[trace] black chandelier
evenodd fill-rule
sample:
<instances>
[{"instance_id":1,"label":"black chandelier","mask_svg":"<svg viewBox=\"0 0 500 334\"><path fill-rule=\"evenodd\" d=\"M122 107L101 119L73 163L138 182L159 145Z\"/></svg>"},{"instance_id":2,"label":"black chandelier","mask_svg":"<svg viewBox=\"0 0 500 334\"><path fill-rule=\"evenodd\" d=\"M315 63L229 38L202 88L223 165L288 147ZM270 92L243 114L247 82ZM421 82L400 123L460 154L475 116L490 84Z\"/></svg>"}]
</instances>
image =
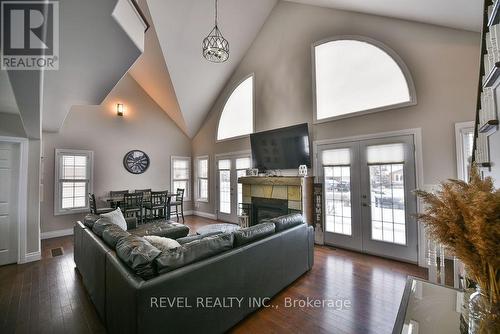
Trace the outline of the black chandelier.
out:
<instances>
[{"instance_id":1,"label":"black chandelier","mask_svg":"<svg viewBox=\"0 0 500 334\"><path fill-rule=\"evenodd\" d=\"M215 25L208 35L203 41L202 45L203 55L207 60L212 62L219 63L225 62L229 57L229 43L223 36L221 32L218 27L218 0L215 0Z\"/></svg>"}]
</instances>

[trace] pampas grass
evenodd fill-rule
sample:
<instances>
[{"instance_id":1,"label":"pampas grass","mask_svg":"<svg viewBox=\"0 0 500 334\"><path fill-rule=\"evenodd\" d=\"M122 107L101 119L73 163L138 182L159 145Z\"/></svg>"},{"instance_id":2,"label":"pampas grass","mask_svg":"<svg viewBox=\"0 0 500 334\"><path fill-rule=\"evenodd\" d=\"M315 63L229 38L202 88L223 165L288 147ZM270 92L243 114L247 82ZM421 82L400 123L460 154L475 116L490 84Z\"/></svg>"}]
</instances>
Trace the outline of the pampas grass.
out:
<instances>
[{"instance_id":1,"label":"pampas grass","mask_svg":"<svg viewBox=\"0 0 500 334\"><path fill-rule=\"evenodd\" d=\"M417 190L416 193L427 205L425 212L417 216L419 220L425 224L433 238L444 245L460 259L466 267L468 276L478 284L487 298L494 311L499 311L500 299L500 190L495 190L491 178L481 179L477 167L472 167L470 183L457 180L449 180L441 184L441 190L435 194Z\"/></svg>"}]
</instances>

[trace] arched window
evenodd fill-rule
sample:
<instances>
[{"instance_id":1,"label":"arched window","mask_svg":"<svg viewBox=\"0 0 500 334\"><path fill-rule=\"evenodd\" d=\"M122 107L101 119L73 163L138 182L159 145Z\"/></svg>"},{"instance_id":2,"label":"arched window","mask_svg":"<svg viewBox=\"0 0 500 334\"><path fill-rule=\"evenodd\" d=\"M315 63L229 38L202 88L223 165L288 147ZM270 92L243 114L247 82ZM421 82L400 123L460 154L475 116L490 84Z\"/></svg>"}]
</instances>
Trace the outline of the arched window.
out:
<instances>
[{"instance_id":1,"label":"arched window","mask_svg":"<svg viewBox=\"0 0 500 334\"><path fill-rule=\"evenodd\" d=\"M217 140L221 140L243 136L252 133L254 128L253 115L254 108L253 107L253 75L251 75L243 80L231 93L225 104L219 119L217 134Z\"/></svg>"},{"instance_id":2,"label":"arched window","mask_svg":"<svg viewBox=\"0 0 500 334\"><path fill-rule=\"evenodd\" d=\"M416 98L414 86L409 71L404 63L396 53L379 42L367 38L354 36L344 36L319 42L313 45L315 108L315 121L319 122L348 117L365 113L403 107L416 104Z\"/></svg>"}]
</instances>

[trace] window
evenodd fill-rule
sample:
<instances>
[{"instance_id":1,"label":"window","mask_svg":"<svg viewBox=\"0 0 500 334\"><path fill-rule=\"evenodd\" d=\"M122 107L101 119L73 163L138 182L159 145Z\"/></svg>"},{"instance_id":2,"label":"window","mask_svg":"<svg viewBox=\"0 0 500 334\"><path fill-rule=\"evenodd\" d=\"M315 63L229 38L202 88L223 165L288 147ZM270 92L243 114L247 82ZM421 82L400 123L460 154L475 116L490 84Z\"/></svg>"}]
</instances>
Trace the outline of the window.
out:
<instances>
[{"instance_id":1,"label":"window","mask_svg":"<svg viewBox=\"0 0 500 334\"><path fill-rule=\"evenodd\" d=\"M184 189L184 200L191 200L190 189L191 161L191 157L182 157L172 156L171 159L171 179L172 191L176 191L178 189Z\"/></svg>"},{"instance_id":2,"label":"window","mask_svg":"<svg viewBox=\"0 0 500 334\"><path fill-rule=\"evenodd\" d=\"M85 212L89 210L88 193L92 193L92 179L93 151L69 150L61 150L57 149L55 152L55 184L54 214L58 215Z\"/></svg>"},{"instance_id":3,"label":"window","mask_svg":"<svg viewBox=\"0 0 500 334\"><path fill-rule=\"evenodd\" d=\"M208 172L209 160L208 156L197 157L197 200L200 201L208 202Z\"/></svg>"},{"instance_id":4,"label":"window","mask_svg":"<svg viewBox=\"0 0 500 334\"><path fill-rule=\"evenodd\" d=\"M472 158L472 154L474 137L474 122L463 122L461 123L456 123L455 126L456 143L457 165L457 175L459 179L465 181L469 181Z\"/></svg>"},{"instance_id":5,"label":"window","mask_svg":"<svg viewBox=\"0 0 500 334\"><path fill-rule=\"evenodd\" d=\"M319 122L348 117L357 114L377 111L416 104L416 102L413 83L408 70L400 58L391 50L375 41L357 37L348 37L341 39L336 39L318 43L313 46L314 60L315 121Z\"/></svg>"},{"instance_id":6,"label":"window","mask_svg":"<svg viewBox=\"0 0 500 334\"><path fill-rule=\"evenodd\" d=\"M230 95L225 104L222 112L220 116L217 133L217 140L222 140L244 136L253 132L253 75L251 75L237 86Z\"/></svg>"}]
</instances>

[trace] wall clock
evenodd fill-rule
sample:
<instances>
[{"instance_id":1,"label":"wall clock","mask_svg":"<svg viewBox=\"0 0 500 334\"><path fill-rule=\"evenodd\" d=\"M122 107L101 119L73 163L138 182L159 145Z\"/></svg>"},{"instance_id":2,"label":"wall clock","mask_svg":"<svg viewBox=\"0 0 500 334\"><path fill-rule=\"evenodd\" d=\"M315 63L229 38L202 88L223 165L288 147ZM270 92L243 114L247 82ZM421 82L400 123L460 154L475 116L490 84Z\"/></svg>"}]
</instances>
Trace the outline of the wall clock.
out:
<instances>
[{"instance_id":1,"label":"wall clock","mask_svg":"<svg viewBox=\"0 0 500 334\"><path fill-rule=\"evenodd\" d=\"M150 160L147 154L142 151L138 150L129 151L124 157L123 162L124 167L127 171L133 174L141 174L145 172L148 168L150 164Z\"/></svg>"}]
</instances>

